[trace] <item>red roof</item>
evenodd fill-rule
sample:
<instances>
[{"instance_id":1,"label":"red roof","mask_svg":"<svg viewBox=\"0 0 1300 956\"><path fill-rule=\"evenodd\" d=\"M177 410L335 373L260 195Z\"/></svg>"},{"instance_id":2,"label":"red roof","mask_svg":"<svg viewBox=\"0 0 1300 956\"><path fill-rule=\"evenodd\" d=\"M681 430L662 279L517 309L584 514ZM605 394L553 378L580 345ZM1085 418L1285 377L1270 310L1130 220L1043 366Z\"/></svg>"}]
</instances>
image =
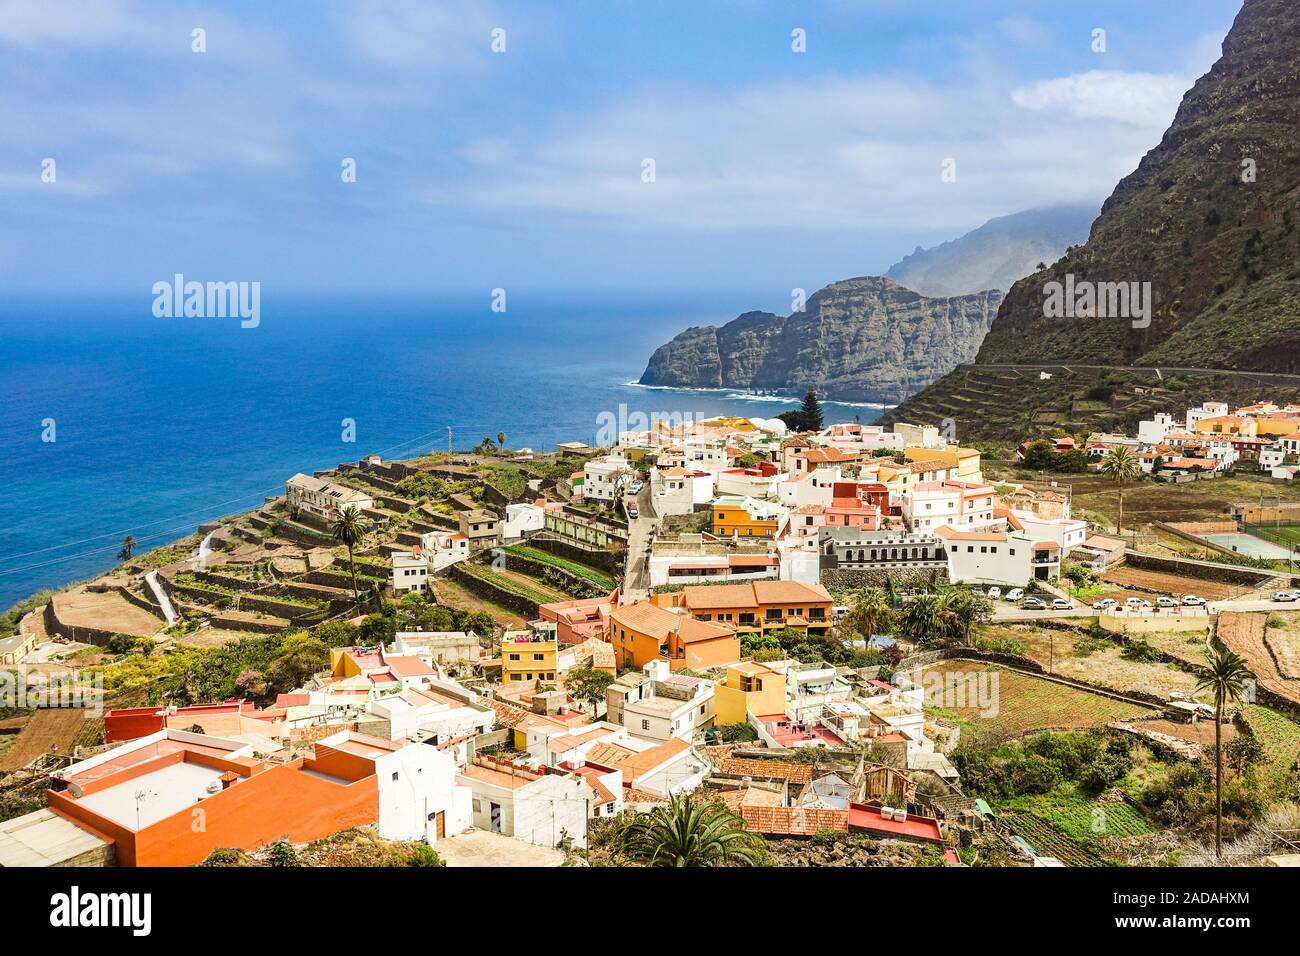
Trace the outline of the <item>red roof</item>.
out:
<instances>
[{"instance_id":1,"label":"red roof","mask_svg":"<svg viewBox=\"0 0 1300 956\"><path fill-rule=\"evenodd\" d=\"M873 807L856 803L849 803L849 827L869 830L876 832L942 842L942 835L938 822L932 818L910 815L903 821L893 820L884 818L879 807Z\"/></svg>"}]
</instances>

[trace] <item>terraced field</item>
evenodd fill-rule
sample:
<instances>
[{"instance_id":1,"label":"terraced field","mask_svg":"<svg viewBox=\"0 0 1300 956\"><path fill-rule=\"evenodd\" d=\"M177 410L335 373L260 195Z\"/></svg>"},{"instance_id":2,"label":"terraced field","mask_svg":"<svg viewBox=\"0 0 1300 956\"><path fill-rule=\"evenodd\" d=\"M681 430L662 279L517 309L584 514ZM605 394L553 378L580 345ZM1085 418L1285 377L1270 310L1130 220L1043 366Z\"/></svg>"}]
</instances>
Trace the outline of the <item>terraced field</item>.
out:
<instances>
[{"instance_id":1,"label":"terraced field","mask_svg":"<svg viewBox=\"0 0 1300 956\"><path fill-rule=\"evenodd\" d=\"M1152 594L1177 596L1180 600L1186 594L1196 594L1210 601L1224 600L1251 589L1206 579L1195 578L1163 572L1121 566L1103 573L1102 581L1130 591Z\"/></svg>"},{"instance_id":2,"label":"terraced field","mask_svg":"<svg viewBox=\"0 0 1300 956\"><path fill-rule=\"evenodd\" d=\"M1129 703L1025 674L969 661L948 660L924 669L925 678L936 672L944 675L944 688L952 688L926 707L927 713L961 726L962 741L979 746L990 746L1040 730L1055 729L1083 729L1102 726L1111 721L1153 715L1155 708Z\"/></svg>"},{"instance_id":3,"label":"terraced field","mask_svg":"<svg viewBox=\"0 0 1300 956\"><path fill-rule=\"evenodd\" d=\"M0 772L15 770L24 766L41 755L56 749L61 753L69 753L76 744L85 742L82 737L87 728L87 711L83 709L67 708L41 708L33 714L15 740L0 759Z\"/></svg>"},{"instance_id":4,"label":"terraced field","mask_svg":"<svg viewBox=\"0 0 1300 956\"><path fill-rule=\"evenodd\" d=\"M980 633L1010 637L1019 641L1025 649L1026 655L1058 675L1108 687L1120 692L1145 692L1167 696L1174 692L1190 693L1195 689L1196 677L1172 664L1139 662L1125 659L1123 645L1116 641L1098 641L1086 634L1056 629L1025 627L1003 628L992 627ZM1199 639L1199 648L1204 649L1204 634Z\"/></svg>"},{"instance_id":5,"label":"terraced field","mask_svg":"<svg viewBox=\"0 0 1300 956\"><path fill-rule=\"evenodd\" d=\"M1092 843L1104 837L1127 837L1147 835L1156 832L1156 828L1137 809L1125 802L1100 803L1079 793L1069 784L1051 793L1019 798L1012 802L1010 810L1030 813L1077 842Z\"/></svg>"},{"instance_id":6,"label":"terraced field","mask_svg":"<svg viewBox=\"0 0 1300 956\"><path fill-rule=\"evenodd\" d=\"M1295 772L1297 762L1300 758L1300 722L1280 712L1261 705L1250 704L1245 707L1244 715L1252 731L1264 750L1265 756L1265 771L1271 782L1282 787Z\"/></svg>"},{"instance_id":7,"label":"terraced field","mask_svg":"<svg viewBox=\"0 0 1300 956\"><path fill-rule=\"evenodd\" d=\"M1300 705L1300 679L1289 678L1281 672L1265 638L1269 613L1262 612L1233 612L1221 614L1218 635L1225 646L1246 660L1261 687L1286 699Z\"/></svg>"},{"instance_id":8,"label":"terraced field","mask_svg":"<svg viewBox=\"0 0 1300 956\"><path fill-rule=\"evenodd\" d=\"M1041 855L1055 857L1067 866L1084 867L1104 866L1104 861L1100 853L1090 845L1076 840L1032 813L1015 811L999 815L999 820L1006 825L1011 832L1025 840Z\"/></svg>"},{"instance_id":9,"label":"terraced field","mask_svg":"<svg viewBox=\"0 0 1300 956\"><path fill-rule=\"evenodd\" d=\"M612 590L616 585L616 581L607 574L582 564L568 560L539 549L521 545L504 547L505 552L569 572L598 586Z\"/></svg>"}]
</instances>

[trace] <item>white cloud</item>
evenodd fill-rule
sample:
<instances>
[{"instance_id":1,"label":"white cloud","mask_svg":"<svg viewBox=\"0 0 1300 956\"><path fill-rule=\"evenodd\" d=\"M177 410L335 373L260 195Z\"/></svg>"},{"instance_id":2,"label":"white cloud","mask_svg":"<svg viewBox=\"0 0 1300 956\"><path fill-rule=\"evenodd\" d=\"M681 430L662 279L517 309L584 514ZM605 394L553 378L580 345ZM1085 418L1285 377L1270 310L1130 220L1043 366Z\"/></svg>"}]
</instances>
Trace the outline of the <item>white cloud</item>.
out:
<instances>
[{"instance_id":1,"label":"white cloud","mask_svg":"<svg viewBox=\"0 0 1300 956\"><path fill-rule=\"evenodd\" d=\"M489 5L471 0L441 0L437 4L411 0L366 0L350 4L346 30L356 51L368 59L394 69L427 72L469 68L482 64L490 54L491 30L499 26L508 27Z\"/></svg>"},{"instance_id":2,"label":"white cloud","mask_svg":"<svg viewBox=\"0 0 1300 956\"><path fill-rule=\"evenodd\" d=\"M1159 138L1173 113L1175 78L1149 84L1143 75L1107 74L1107 82L1047 83L1016 91L989 82L937 86L910 76L839 76L760 84L729 91L663 86L643 89L590 114L572 117L533 142L469 143L460 152L479 160L473 169L439 170L436 186L415 186L415 198L438 205L476 209L504 215L522 212L624 228L739 229L839 229L942 228L976 224L991 216L1054 202L1101 201ZM646 156L656 160L656 182L641 182L641 163ZM941 162L956 159L957 182L941 182ZM1115 91L1125 102L1105 107L1106 91Z\"/></svg>"},{"instance_id":3,"label":"white cloud","mask_svg":"<svg viewBox=\"0 0 1300 956\"><path fill-rule=\"evenodd\" d=\"M1041 81L1011 90L1011 101L1023 109L1033 111L1050 111L1080 119L1107 119L1142 127L1165 126L1171 121L1185 91L1190 88L1194 78L1180 75L1093 70L1083 73Z\"/></svg>"}]
</instances>

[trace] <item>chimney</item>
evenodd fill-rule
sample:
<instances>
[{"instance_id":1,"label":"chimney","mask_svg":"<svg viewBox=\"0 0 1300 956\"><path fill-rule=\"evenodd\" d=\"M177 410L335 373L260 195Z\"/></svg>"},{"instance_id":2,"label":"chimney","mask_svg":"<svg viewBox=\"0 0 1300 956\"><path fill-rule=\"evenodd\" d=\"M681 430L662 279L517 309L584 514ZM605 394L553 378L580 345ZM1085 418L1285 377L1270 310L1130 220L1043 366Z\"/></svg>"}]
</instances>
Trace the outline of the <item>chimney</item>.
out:
<instances>
[{"instance_id":1,"label":"chimney","mask_svg":"<svg viewBox=\"0 0 1300 956\"><path fill-rule=\"evenodd\" d=\"M416 543L413 547L413 555L417 558L421 556L421 545Z\"/></svg>"},{"instance_id":2,"label":"chimney","mask_svg":"<svg viewBox=\"0 0 1300 956\"><path fill-rule=\"evenodd\" d=\"M227 789L235 783L238 778L238 775L232 771L227 771L220 776L221 789L223 790Z\"/></svg>"}]
</instances>

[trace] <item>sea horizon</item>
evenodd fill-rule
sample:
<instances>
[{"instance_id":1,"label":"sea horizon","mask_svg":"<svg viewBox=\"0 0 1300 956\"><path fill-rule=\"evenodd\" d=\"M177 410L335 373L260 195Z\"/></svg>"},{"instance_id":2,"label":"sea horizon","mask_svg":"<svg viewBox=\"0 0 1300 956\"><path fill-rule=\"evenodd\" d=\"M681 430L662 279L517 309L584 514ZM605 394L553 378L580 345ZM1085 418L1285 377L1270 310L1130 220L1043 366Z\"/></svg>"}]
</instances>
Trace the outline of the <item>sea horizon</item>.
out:
<instances>
[{"instance_id":1,"label":"sea horizon","mask_svg":"<svg viewBox=\"0 0 1300 956\"><path fill-rule=\"evenodd\" d=\"M688 325L724 322L733 316L735 294L700 297L589 296L516 298L504 313L492 313L489 296L263 296L261 323L242 329L237 318L154 318L150 295L114 297L19 297L0 305L0 353L8 370L0 416L0 443L9 492L0 504L0 609L33 593L90 578L114 566L122 537L133 534L141 552L189 535L200 523L255 508L297 471L309 473L373 454L395 459L447 448L447 426L457 452L504 431L509 447L542 451L568 439L592 443L609 415L773 417L801 400L732 389L683 389L640 385L637 380L654 348ZM875 420L885 405L825 402L827 421Z\"/></svg>"}]
</instances>

